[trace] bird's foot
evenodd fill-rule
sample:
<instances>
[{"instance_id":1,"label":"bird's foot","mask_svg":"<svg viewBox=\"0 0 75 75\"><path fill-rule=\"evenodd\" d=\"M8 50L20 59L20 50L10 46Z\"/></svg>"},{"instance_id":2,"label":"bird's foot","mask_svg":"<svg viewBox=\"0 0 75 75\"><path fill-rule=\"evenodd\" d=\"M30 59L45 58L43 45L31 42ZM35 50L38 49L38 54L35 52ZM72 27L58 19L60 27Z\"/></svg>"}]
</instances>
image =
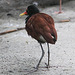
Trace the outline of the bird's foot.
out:
<instances>
[{"instance_id":1,"label":"bird's foot","mask_svg":"<svg viewBox=\"0 0 75 75\"><path fill-rule=\"evenodd\" d=\"M49 70L50 66L50 65L46 63L45 62L46 68L48 68Z\"/></svg>"},{"instance_id":2,"label":"bird's foot","mask_svg":"<svg viewBox=\"0 0 75 75\"><path fill-rule=\"evenodd\" d=\"M37 71L38 69L37 65L36 67L32 67Z\"/></svg>"},{"instance_id":3,"label":"bird's foot","mask_svg":"<svg viewBox=\"0 0 75 75\"><path fill-rule=\"evenodd\" d=\"M59 12L55 12L55 14L60 14L64 12L61 11L57 11Z\"/></svg>"}]
</instances>

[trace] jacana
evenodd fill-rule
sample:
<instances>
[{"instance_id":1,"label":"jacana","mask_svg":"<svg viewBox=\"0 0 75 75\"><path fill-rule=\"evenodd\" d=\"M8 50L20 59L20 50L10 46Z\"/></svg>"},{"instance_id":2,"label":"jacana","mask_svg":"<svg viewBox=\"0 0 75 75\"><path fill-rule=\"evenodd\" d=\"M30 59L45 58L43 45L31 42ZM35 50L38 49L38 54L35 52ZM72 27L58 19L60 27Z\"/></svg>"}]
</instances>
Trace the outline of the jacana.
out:
<instances>
[{"instance_id":1,"label":"jacana","mask_svg":"<svg viewBox=\"0 0 75 75\"><path fill-rule=\"evenodd\" d=\"M25 21L26 25L26 27L25 28L28 34L29 35L33 38L37 40L41 47L42 51L42 55L36 67L37 70L39 66L42 59L44 55L44 50L42 45L43 43L47 43L48 49L48 61L47 68L49 68L50 67L49 62L50 56L49 43L51 44L55 44L57 40L57 33L54 25L54 21L52 17L44 13L40 13L39 9L34 5L29 5L31 6L28 6L25 12L21 14L19 14L21 15L19 16L28 15L26 19L26 23Z\"/></svg>"}]
</instances>

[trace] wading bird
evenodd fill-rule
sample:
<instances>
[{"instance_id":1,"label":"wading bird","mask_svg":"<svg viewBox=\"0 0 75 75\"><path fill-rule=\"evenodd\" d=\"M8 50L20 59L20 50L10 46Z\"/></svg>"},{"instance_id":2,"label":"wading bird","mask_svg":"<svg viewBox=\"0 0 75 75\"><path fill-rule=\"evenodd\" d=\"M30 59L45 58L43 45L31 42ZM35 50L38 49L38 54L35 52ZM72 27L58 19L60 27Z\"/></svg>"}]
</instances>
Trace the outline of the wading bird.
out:
<instances>
[{"instance_id":1,"label":"wading bird","mask_svg":"<svg viewBox=\"0 0 75 75\"><path fill-rule=\"evenodd\" d=\"M47 43L48 49L48 61L47 68L51 67L49 65L50 54L49 47L49 43L54 44L56 43L57 39L57 33L54 25L54 21L52 17L44 13L40 13L39 9L34 5L29 5L31 6L28 6L25 12L21 14L20 15L20 16L27 15L28 15L26 19L26 27L25 28L28 34L29 35L33 38L37 40L41 47L42 51L42 55L36 67L34 68L38 69L39 66L42 59L44 55L44 50L42 46L43 43Z\"/></svg>"},{"instance_id":2,"label":"wading bird","mask_svg":"<svg viewBox=\"0 0 75 75\"><path fill-rule=\"evenodd\" d=\"M62 0L60 0L60 4L59 2L60 6L59 7L59 11L54 13L58 14L62 13Z\"/></svg>"}]
</instances>

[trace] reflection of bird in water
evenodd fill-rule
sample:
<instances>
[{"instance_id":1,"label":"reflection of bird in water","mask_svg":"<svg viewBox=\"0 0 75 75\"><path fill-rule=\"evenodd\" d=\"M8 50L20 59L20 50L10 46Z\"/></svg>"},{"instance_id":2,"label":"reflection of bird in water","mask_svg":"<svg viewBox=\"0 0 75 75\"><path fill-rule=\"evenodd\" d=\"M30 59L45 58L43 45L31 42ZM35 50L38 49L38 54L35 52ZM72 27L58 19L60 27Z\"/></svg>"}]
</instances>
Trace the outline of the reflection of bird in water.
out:
<instances>
[{"instance_id":1,"label":"reflection of bird in water","mask_svg":"<svg viewBox=\"0 0 75 75\"><path fill-rule=\"evenodd\" d=\"M50 56L49 47L49 43L54 44L56 43L57 39L57 33L54 25L54 21L52 17L44 13L40 13L38 9L35 5L31 5L27 7L26 12L25 12L21 14L20 15L20 16L27 15L29 16L26 18L26 27L25 28L28 34L29 35L33 38L37 40L41 47L42 51L42 55L40 59L38 64L37 64L36 68L37 70L39 66L42 59L44 55L44 50L42 46L43 43L47 43L48 49L48 61L47 68L49 68L49 62Z\"/></svg>"}]
</instances>

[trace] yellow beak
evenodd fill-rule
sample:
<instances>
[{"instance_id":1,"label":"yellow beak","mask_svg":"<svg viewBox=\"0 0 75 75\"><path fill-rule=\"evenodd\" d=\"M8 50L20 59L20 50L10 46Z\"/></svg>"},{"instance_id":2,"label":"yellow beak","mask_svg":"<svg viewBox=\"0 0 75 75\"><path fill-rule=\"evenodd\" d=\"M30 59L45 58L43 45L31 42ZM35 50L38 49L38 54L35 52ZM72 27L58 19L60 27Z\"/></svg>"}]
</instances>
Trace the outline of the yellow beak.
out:
<instances>
[{"instance_id":1,"label":"yellow beak","mask_svg":"<svg viewBox=\"0 0 75 75\"><path fill-rule=\"evenodd\" d=\"M23 12L25 13L22 13L18 16L22 16L27 15L27 12Z\"/></svg>"},{"instance_id":2,"label":"yellow beak","mask_svg":"<svg viewBox=\"0 0 75 75\"><path fill-rule=\"evenodd\" d=\"M26 14L22 13L18 16L22 16Z\"/></svg>"}]
</instances>

